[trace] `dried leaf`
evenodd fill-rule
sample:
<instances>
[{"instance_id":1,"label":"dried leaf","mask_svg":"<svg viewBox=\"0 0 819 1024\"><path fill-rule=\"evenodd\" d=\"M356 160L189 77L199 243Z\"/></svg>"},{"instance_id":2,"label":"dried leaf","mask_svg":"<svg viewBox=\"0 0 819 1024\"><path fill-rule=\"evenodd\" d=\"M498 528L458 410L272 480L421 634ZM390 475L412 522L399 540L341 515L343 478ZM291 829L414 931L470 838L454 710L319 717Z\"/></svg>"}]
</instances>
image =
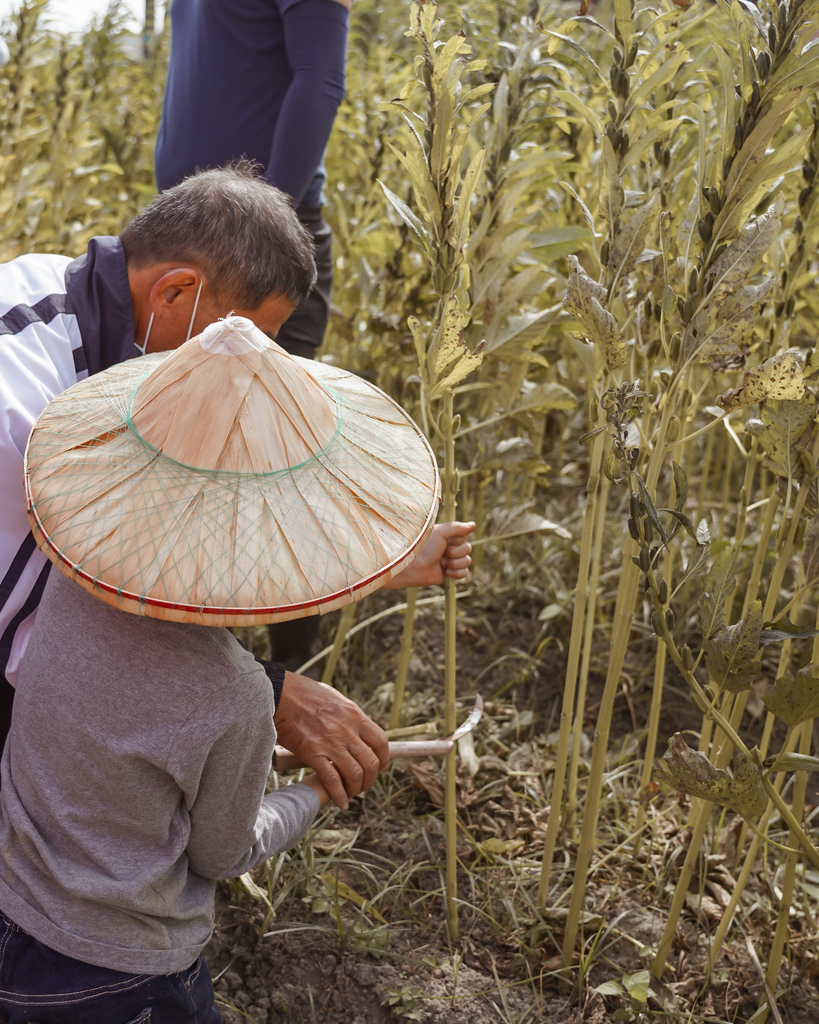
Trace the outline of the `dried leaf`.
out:
<instances>
[{"instance_id":1,"label":"dried leaf","mask_svg":"<svg viewBox=\"0 0 819 1024\"><path fill-rule=\"evenodd\" d=\"M761 601L755 601L750 606L744 618L738 623L703 641L706 663L711 681L721 689L731 692L741 692L748 689L761 672L761 666L756 658L760 645L759 640L763 625Z\"/></svg>"},{"instance_id":2,"label":"dried leaf","mask_svg":"<svg viewBox=\"0 0 819 1024\"><path fill-rule=\"evenodd\" d=\"M780 400L799 400L804 396L805 390L802 368L795 350L788 350L769 359L745 373L740 388L731 390L717 397L717 404L728 412L757 403L769 398Z\"/></svg>"},{"instance_id":3,"label":"dried leaf","mask_svg":"<svg viewBox=\"0 0 819 1024\"><path fill-rule=\"evenodd\" d=\"M387 924L386 918L372 905L370 900L364 897L351 888L348 884L341 880L332 872L328 871L320 876L328 895L333 900L339 899L353 903L382 924Z\"/></svg>"},{"instance_id":4,"label":"dried leaf","mask_svg":"<svg viewBox=\"0 0 819 1024\"><path fill-rule=\"evenodd\" d=\"M668 749L656 766L655 777L663 791L677 790L725 806L739 814L748 821L757 818L767 809L767 796L763 787L761 768L739 751L734 750L732 760L733 777L725 770L715 768L705 755L688 747L679 732L670 739Z\"/></svg>"},{"instance_id":5,"label":"dried leaf","mask_svg":"<svg viewBox=\"0 0 819 1024\"><path fill-rule=\"evenodd\" d=\"M429 397L435 397L454 387L469 374L479 366L482 360L482 355L479 351L471 352L463 341L463 334L468 322L460 307L456 296L451 294L445 309L442 326L431 345L427 357Z\"/></svg>"},{"instance_id":6,"label":"dried leaf","mask_svg":"<svg viewBox=\"0 0 819 1024\"><path fill-rule=\"evenodd\" d=\"M819 716L819 676L814 675L814 665L810 662L797 672L795 676L788 670L767 690L762 699L769 711L791 728Z\"/></svg>"},{"instance_id":7,"label":"dried leaf","mask_svg":"<svg viewBox=\"0 0 819 1024\"><path fill-rule=\"evenodd\" d=\"M802 400L766 401L761 414L763 429L759 439L766 456L765 464L777 474L786 478L792 475L797 459L795 452L795 446L811 424L816 413L816 401L807 393Z\"/></svg>"},{"instance_id":8,"label":"dried leaf","mask_svg":"<svg viewBox=\"0 0 819 1024\"><path fill-rule=\"evenodd\" d=\"M692 320L686 330L684 341L684 351L687 359L695 356L699 362L708 362L714 359L722 359L739 353L741 344L753 328L760 304L772 286L774 280L768 279L759 285L738 287L730 294L714 302L709 300L706 305Z\"/></svg>"},{"instance_id":9,"label":"dried leaf","mask_svg":"<svg viewBox=\"0 0 819 1024\"><path fill-rule=\"evenodd\" d=\"M626 346L621 337L619 326L613 315L602 307L600 300L607 296L604 288L590 279L574 256L568 256L570 270L566 295L564 299L564 308L580 320L589 338L601 348L608 368L611 371L623 365L626 360Z\"/></svg>"},{"instance_id":10,"label":"dried leaf","mask_svg":"<svg viewBox=\"0 0 819 1024\"><path fill-rule=\"evenodd\" d=\"M738 239L731 244L709 270L707 277L709 283L708 294L712 300L716 300L728 294L744 282L755 263L768 251L781 231L781 216L784 205L783 193L779 193L767 211L744 230Z\"/></svg>"}]
</instances>

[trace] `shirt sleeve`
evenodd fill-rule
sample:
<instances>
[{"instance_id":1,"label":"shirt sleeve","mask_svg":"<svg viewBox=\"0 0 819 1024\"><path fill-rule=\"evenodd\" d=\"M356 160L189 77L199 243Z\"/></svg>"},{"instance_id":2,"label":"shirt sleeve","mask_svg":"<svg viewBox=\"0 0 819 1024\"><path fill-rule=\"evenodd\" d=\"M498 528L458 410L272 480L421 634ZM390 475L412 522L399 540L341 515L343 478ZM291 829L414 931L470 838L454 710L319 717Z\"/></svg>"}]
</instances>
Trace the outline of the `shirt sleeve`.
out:
<instances>
[{"instance_id":1,"label":"shirt sleeve","mask_svg":"<svg viewBox=\"0 0 819 1024\"><path fill-rule=\"evenodd\" d=\"M189 811L190 829L186 850L190 870L207 879L234 878L278 852L291 848L303 837L319 810L320 800L312 788L295 784L265 796L265 788L276 740L271 686L260 666L220 696L209 695L177 734L168 767L180 786ZM200 753L204 744L208 752L204 759Z\"/></svg>"},{"instance_id":2,"label":"shirt sleeve","mask_svg":"<svg viewBox=\"0 0 819 1024\"><path fill-rule=\"evenodd\" d=\"M286 52L293 76L281 109L273 138L266 176L268 181L300 202L319 168L330 134L338 106L345 94L345 73L349 11L336 0L298 0L294 3L281 2Z\"/></svg>"}]
</instances>

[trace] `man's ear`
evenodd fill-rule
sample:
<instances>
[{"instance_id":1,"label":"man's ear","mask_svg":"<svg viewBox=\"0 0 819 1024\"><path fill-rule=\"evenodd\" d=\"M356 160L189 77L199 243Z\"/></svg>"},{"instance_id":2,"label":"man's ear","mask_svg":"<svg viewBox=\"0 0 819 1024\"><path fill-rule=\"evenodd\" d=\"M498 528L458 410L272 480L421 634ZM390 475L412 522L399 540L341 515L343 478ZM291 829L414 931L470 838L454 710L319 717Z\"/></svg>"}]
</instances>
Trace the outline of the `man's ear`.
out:
<instances>
[{"instance_id":1,"label":"man's ear","mask_svg":"<svg viewBox=\"0 0 819 1024\"><path fill-rule=\"evenodd\" d=\"M166 271L151 287L149 298L152 312L159 318L172 320L182 317L190 317L191 307L201 284L202 274L194 268L184 267Z\"/></svg>"}]
</instances>

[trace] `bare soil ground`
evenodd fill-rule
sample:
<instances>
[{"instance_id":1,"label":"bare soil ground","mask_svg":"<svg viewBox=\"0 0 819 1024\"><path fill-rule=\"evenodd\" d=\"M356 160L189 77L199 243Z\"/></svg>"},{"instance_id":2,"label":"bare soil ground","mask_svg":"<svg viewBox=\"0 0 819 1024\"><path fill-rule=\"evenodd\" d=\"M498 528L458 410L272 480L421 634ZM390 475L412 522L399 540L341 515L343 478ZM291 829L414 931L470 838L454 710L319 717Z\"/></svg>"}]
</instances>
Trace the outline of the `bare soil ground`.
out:
<instances>
[{"instance_id":1,"label":"bare soil ground","mask_svg":"<svg viewBox=\"0 0 819 1024\"><path fill-rule=\"evenodd\" d=\"M332 811L316 822L312 841L253 876L273 906L235 883L222 888L209 959L225 1024L290 1022L332 1024L392 1024L396 1022L600 1024L607 1021L749 1022L759 1006L774 923L766 916L776 879L759 868L710 979L705 972L709 943L735 882L734 849L712 845L689 897L662 982L649 981L648 972L688 839L684 802L656 796L646 807L651 826L642 845L628 842L628 822L639 793L629 765L639 751L651 680L641 679L639 650L627 670L615 717L618 739L611 762L624 768L601 813L600 844L590 874L582 943L575 952L574 988L561 983L561 946L575 851L573 835L561 844L552 873L548 910L539 914L535 907L563 677L561 632L552 619L539 619L544 604L535 587L497 596L486 586L462 602L459 674L466 709L477 689L488 706L475 735L478 771L470 773L467 753L459 773L460 942L449 945L442 901L444 853L442 765L430 761L396 764L350 812ZM381 684L393 676L403 620L398 614L359 634L346 647L336 679L385 720L389 693ZM819 940L811 918L794 911L790 941L776 996L778 1019L789 1024L819 1022ZM406 707L409 722L434 720L439 713L443 661L439 605L419 612ZM672 693L662 721L667 734L698 722L683 695ZM601 682L592 673L584 743L590 745Z\"/></svg>"}]
</instances>

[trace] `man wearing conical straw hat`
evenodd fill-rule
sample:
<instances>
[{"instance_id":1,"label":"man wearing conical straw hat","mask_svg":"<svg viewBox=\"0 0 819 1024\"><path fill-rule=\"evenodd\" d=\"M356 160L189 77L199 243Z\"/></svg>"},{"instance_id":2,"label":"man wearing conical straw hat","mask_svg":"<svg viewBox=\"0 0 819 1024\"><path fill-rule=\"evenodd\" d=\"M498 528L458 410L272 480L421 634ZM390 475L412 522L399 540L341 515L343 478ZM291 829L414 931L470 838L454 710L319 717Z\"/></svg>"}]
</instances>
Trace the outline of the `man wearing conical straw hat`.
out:
<instances>
[{"instance_id":1,"label":"man wearing conical straw hat","mask_svg":"<svg viewBox=\"0 0 819 1024\"><path fill-rule=\"evenodd\" d=\"M49 565L35 544L26 518L22 484L22 457L32 425L49 400L73 384L141 353L172 349L231 309L249 315L263 331L274 336L293 307L309 292L315 273L310 241L285 198L272 187L256 179L248 165L198 174L154 200L120 237L91 238L87 253L78 259L32 253L0 266L0 495L0 747L8 729L14 685L34 624ZM337 803L362 778L370 783L386 760L386 737L352 702L323 685L288 673L275 705L279 738L319 773ZM433 537L448 575L464 574L462 536L439 534ZM270 667L275 687L281 687L281 667Z\"/></svg>"},{"instance_id":2,"label":"man wearing conical straw hat","mask_svg":"<svg viewBox=\"0 0 819 1024\"><path fill-rule=\"evenodd\" d=\"M428 544L440 501L436 461L422 433L395 403L375 387L344 371L289 356L247 318L232 316L213 324L170 354L158 353L111 368L70 388L51 402L32 430L24 463L27 511L37 544L61 571L51 573L19 676L11 728L3 757L0 797L0 1011L11 1024L32 1020L216 1024L220 1020L202 951L211 934L216 879L240 874L299 840L330 795L317 775L264 795L276 738L273 691L265 671L223 626L283 620L344 605L381 586L441 579L440 544ZM461 571L468 565L468 543L456 543ZM450 524L449 533L465 537L473 524ZM347 789L352 797L373 781L361 778Z\"/></svg>"}]
</instances>

